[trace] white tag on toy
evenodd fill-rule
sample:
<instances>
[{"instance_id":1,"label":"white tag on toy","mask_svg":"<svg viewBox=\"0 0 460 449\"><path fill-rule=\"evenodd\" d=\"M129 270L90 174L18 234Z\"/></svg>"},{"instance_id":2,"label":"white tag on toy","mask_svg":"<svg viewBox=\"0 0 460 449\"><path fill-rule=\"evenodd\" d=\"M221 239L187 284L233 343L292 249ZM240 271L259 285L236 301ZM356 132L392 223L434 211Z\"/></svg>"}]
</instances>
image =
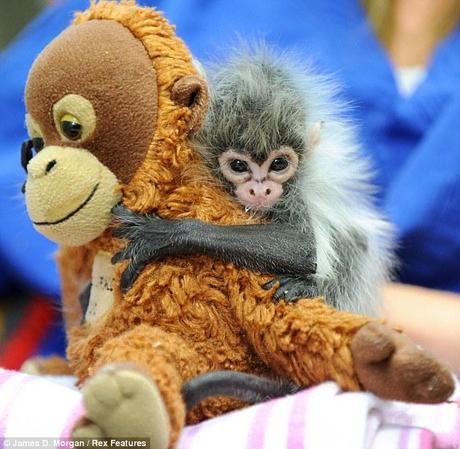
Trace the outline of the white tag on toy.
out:
<instances>
[{"instance_id":1,"label":"white tag on toy","mask_svg":"<svg viewBox=\"0 0 460 449\"><path fill-rule=\"evenodd\" d=\"M94 260L92 272L92 284L88 308L85 317L85 322L94 322L98 320L108 312L112 307L114 300L113 286L114 282L114 267L111 261L111 257L110 253L103 251L99 251Z\"/></svg>"}]
</instances>

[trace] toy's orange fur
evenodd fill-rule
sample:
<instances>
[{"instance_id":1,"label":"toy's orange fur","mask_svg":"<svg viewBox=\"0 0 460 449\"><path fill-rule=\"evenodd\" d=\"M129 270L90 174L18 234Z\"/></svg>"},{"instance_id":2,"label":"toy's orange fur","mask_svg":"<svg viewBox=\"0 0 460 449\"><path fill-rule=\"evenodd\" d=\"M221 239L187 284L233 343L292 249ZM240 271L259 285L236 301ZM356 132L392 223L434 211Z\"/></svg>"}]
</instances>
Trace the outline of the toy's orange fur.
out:
<instances>
[{"instance_id":1,"label":"toy's orange fur","mask_svg":"<svg viewBox=\"0 0 460 449\"><path fill-rule=\"evenodd\" d=\"M350 347L351 338L370 319L334 310L325 305L321 299L299 301L295 306L272 302L272 292L263 290L260 285L268 278L204 256L173 258L149 265L139 277L131 290L124 297L116 287L114 308L97 323L80 325L81 314L77 294L90 278L92 261L99 250L106 250L112 253L121 248L123 243L112 238L109 230L100 238L83 247L61 249L58 258L63 284L63 300L69 338L68 357L72 368L81 379L91 376L98 368L110 362L131 361L146 370L157 383L171 417L173 433L171 444L175 441L185 418L184 406L180 398L180 387L184 381L202 372L218 369L231 369L268 375L280 374L305 385L332 378L348 389L359 389L359 383L354 371ZM158 122L145 161L129 184L122 186L124 204L135 211L146 212L153 210L164 218L193 218L223 224L249 223L250 219L217 184L198 156L186 142L190 110L174 104L170 97L173 84L180 77L196 73L189 52L175 35L173 29L157 12L130 3L99 2L77 17L75 23L98 19L113 19L124 25L144 44L157 74L158 90ZM196 420L217 414L231 406L231 402L215 399L197 408L190 419ZM117 266L115 285L118 285L123 266Z\"/></svg>"}]
</instances>

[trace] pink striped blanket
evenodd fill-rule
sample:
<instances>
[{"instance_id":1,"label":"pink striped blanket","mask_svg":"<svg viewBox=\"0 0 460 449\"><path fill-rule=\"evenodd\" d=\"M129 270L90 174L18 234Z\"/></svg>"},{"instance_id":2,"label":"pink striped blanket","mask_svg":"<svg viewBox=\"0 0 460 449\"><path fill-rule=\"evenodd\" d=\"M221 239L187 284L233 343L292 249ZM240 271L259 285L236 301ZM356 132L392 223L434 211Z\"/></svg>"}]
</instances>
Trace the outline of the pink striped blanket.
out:
<instances>
[{"instance_id":1,"label":"pink striped blanket","mask_svg":"<svg viewBox=\"0 0 460 449\"><path fill-rule=\"evenodd\" d=\"M460 391L459 387L449 402L438 405L418 405L380 400L371 394L358 392L354 393L342 392L335 383L327 382L294 395L254 406L219 417L185 429L180 440L178 449L286 449L430 449L438 448L460 449ZM68 438L74 423L85 413L80 392L68 385L59 384L54 380L0 369L0 438Z\"/></svg>"}]
</instances>

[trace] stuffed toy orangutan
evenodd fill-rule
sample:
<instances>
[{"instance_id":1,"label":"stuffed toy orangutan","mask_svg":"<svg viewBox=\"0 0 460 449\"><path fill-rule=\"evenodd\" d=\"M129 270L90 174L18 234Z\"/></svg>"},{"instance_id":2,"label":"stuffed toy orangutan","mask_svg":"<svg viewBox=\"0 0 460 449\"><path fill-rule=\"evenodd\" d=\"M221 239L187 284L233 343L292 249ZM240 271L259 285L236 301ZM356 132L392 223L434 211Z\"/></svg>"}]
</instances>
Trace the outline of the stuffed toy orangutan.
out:
<instances>
[{"instance_id":1,"label":"stuffed toy orangutan","mask_svg":"<svg viewBox=\"0 0 460 449\"><path fill-rule=\"evenodd\" d=\"M348 390L368 390L385 398L419 402L443 402L452 391L452 379L448 370L403 335L370 318L336 310L318 299L303 299L293 304L272 301L273 292L260 286L270 278L203 255L175 256L149 264L126 294L118 287L126 263L111 264L111 257L123 248L125 242L112 234L112 208L120 203L136 213L154 212L164 218L192 218L225 225L254 223L254 219L221 188L187 139L200 127L207 109L207 86L192 63L191 54L159 12L127 2L95 2L42 52L33 65L26 86L27 125L31 143L23 147L23 164L28 174L24 190L29 214L37 230L61 245L58 260L62 280L63 302L68 338L68 362L82 384L87 417L74 428L74 437L150 437L152 448L173 448L185 423L197 422L242 405L234 400L219 397L203 401L188 413L180 391L184 383L204 373L220 370L231 370L273 378L286 378L303 387L332 379ZM93 286L84 318L78 297L90 281Z\"/></svg>"}]
</instances>

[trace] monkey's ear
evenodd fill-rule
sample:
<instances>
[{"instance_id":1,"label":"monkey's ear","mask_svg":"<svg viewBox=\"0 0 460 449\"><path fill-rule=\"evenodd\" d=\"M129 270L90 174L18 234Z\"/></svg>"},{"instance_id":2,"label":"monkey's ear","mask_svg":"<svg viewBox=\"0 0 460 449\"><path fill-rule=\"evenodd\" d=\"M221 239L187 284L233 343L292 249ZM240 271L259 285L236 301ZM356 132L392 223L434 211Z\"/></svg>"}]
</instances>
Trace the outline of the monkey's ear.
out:
<instances>
[{"instance_id":1,"label":"monkey's ear","mask_svg":"<svg viewBox=\"0 0 460 449\"><path fill-rule=\"evenodd\" d=\"M314 123L310 129L309 130L307 142L307 148L309 149L313 149L320 142L321 136L321 129L322 129L324 125L324 121L319 121L315 123Z\"/></svg>"},{"instance_id":2,"label":"monkey's ear","mask_svg":"<svg viewBox=\"0 0 460 449\"><path fill-rule=\"evenodd\" d=\"M203 78L193 75L185 76L176 81L171 92L171 98L176 104L188 107L192 113L190 118L189 129L191 133L198 131L203 121L207 110L208 102L208 91L206 83Z\"/></svg>"}]
</instances>

